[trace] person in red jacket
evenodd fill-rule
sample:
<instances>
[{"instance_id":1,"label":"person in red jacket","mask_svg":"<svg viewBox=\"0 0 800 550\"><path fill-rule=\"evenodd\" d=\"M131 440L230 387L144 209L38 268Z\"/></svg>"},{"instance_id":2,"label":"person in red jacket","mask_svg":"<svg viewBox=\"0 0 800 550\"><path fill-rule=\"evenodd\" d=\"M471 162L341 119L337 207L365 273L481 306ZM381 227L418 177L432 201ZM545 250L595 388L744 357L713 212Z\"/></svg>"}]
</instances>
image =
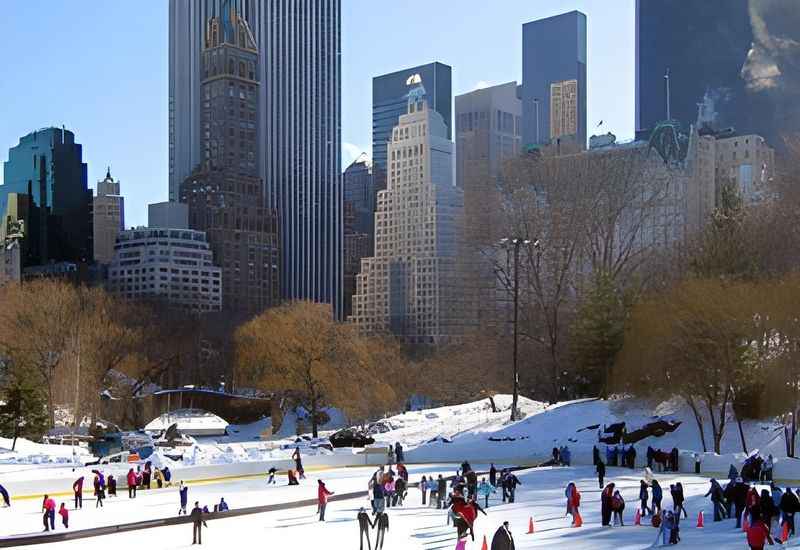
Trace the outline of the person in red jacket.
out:
<instances>
[{"instance_id":1,"label":"person in red jacket","mask_svg":"<svg viewBox=\"0 0 800 550\"><path fill-rule=\"evenodd\" d=\"M322 480L318 480L318 495L319 517L319 521L325 521L325 511L329 496L335 494L328 490Z\"/></svg>"},{"instance_id":2,"label":"person in red jacket","mask_svg":"<svg viewBox=\"0 0 800 550\"><path fill-rule=\"evenodd\" d=\"M60 508L58 512L62 519L62 523L65 528L68 528L69 514L69 512L65 505L66 504L62 502Z\"/></svg>"},{"instance_id":3,"label":"person in red jacket","mask_svg":"<svg viewBox=\"0 0 800 550\"><path fill-rule=\"evenodd\" d=\"M769 529L759 516L754 514L753 519L746 532L748 544L751 550L763 550L767 541L772 546L774 542L770 534Z\"/></svg>"},{"instance_id":4,"label":"person in red jacket","mask_svg":"<svg viewBox=\"0 0 800 550\"><path fill-rule=\"evenodd\" d=\"M745 506L745 512L751 523L752 523L754 514L753 513L754 509L760 509L760 496L755 486L753 486L747 494Z\"/></svg>"},{"instance_id":5,"label":"person in red jacket","mask_svg":"<svg viewBox=\"0 0 800 550\"><path fill-rule=\"evenodd\" d=\"M83 475L74 482L72 488L73 488L74 496L75 509L82 508L82 494L84 479Z\"/></svg>"},{"instance_id":6,"label":"person in red jacket","mask_svg":"<svg viewBox=\"0 0 800 550\"><path fill-rule=\"evenodd\" d=\"M42 507L43 513L43 519L44 531L55 530L55 511L56 505L54 500L48 495L44 495L43 503Z\"/></svg>"},{"instance_id":7,"label":"person in red jacket","mask_svg":"<svg viewBox=\"0 0 800 550\"><path fill-rule=\"evenodd\" d=\"M137 478L136 474L131 467L127 475L127 481L129 498L136 498Z\"/></svg>"}]
</instances>

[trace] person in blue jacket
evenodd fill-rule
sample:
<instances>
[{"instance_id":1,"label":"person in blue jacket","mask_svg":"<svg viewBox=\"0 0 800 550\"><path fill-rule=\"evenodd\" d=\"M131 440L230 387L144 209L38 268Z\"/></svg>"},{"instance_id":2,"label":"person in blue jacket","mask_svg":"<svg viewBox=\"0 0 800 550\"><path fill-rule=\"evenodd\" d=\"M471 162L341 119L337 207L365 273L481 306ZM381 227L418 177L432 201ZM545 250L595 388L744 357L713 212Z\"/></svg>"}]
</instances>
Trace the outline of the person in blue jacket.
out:
<instances>
[{"instance_id":1,"label":"person in blue jacket","mask_svg":"<svg viewBox=\"0 0 800 550\"><path fill-rule=\"evenodd\" d=\"M179 490L180 500L180 504L179 515L183 514L185 515L187 514L188 496L188 487L184 485L183 481L181 480Z\"/></svg>"},{"instance_id":2,"label":"person in blue jacket","mask_svg":"<svg viewBox=\"0 0 800 550\"><path fill-rule=\"evenodd\" d=\"M477 489L477 493L484 498L485 504L484 508L489 508L488 502L489 496L494 493L496 493L496 488L492 485L483 477Z\"/></svg>"},{"instance_id":3,"label":"person in blue jacket","mask_svg":"<svg viewBox=\"0 0 800 550\"><path fill-rule=\"evenodd\" d=\"M653 515L660 513L662 509L661 504L663 497L663 491L658 481L654 479L651 484L652 490L652 511Z\"/></svg>"},{"instance_id":4,"label":"person in blue jacket","mask_svg":"<svg viewBox=\"0 0 800 550\"><path fill-rule=\"evenodd\" d=\"M228 511L229 509L228 505L225 501L224 498L221 498L220 502L217 509L220 512Z\"/></svg>"}]
</instances>

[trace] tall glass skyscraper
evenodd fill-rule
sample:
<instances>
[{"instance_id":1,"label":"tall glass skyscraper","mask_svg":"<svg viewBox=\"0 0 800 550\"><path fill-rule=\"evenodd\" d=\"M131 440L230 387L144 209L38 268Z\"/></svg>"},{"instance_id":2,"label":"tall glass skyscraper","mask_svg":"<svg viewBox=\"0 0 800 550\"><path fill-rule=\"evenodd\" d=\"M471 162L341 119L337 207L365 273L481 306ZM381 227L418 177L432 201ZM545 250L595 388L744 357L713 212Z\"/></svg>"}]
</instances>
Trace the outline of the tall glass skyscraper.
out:
<instances>
[{"instance_id":1,"label":"tall glass skyscraper","mask_svg":"<svg viewBox=\"0 0 800 550\"><path fill-rule=\"evenodd\" d=\"M670 118L678 121L686 128L698 119L698 106L707 95L713 102L718 129L734 127L738 134L759 134L772 146L781 149L783 133L800 131L800 12L797 0L772 0L765 2L742 0L636 0L636 129L651 129L667 118L667 89L665 75L669 70Z\"/></svg>"},{"instance_id":2,"label":"tall glass skyscraper","mask_svg":"<svg viewBox=\"0 0 800 550\"><path fill-rule=\"evenodd\" d=\"M587 137L586 121L587 111L587 23L585 14L577 11L567 13L523 24L522 110L523 116L523 146L547 143L566 136L573 136L585 148Z\"/></svg>"},{"instance_id":3,"label":"tall glass skyscraper","mask_svg":"<svg viewBox=\"0 0 800 550\"><path fill-rule=\"evenodd\" d=\"M372 156L377 189L383 189L386 185L387 146L391 138L393 129L399 122L400 116L407 113L409 78L417 74L420 75L428 95L428 103L430 108L441 115L445 123L447 139L452 139L452 84L451 67L438 62L405 69L373 78L373 116L372 129L373 135Z\"/></svg>"},{"instance_id":4,"label":"tall glass skyscraper","mask_svg":"<svg viewBox=\"0 0 800 550\"><path fill-rule=\"evenodd\" d=\"M337 316L341 317L342 289L342 215L340 101L341 74L340 0L170 0L170 200L178 200L180 184L200 161L201 55L205 23L209 18L234 8L247 22L259 47L260 75L258 132L261 140L257 163L263 181L266 206L277 211L281 246L281 293L284 299L305 299L333 304Z\"/></svg>"},{"instance_id":5,"label":"tall glass skyscraper","mask_svg":"<svg viewBox=\"0 0 800 550\"><path fill-rule=\"evenodd\" d=\"M91 262L93 257L91 211L92 193L88 186L87 166L82 159L82 146L75 142L75 136L71 131L52 127L35 131L21 138L19 144L9 150L9 157L4 166L4 185L0 186L0 213L5 224L10 208L21 213L19 196L28 195L22 202L27 204L30 218L24 220L26 239L30 237L37 242L27 242L25 246L33 254L26 254L24 267L51 262Z\"/></svg>"}]
</instances>

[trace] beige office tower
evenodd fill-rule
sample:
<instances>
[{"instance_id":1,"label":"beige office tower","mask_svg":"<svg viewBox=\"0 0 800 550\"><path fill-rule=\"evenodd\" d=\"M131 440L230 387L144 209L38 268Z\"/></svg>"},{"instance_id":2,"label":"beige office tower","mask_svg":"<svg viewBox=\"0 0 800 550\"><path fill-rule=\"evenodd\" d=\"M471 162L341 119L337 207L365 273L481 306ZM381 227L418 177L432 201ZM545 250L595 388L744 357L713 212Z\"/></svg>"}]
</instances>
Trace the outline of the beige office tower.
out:
<instances>
[{"instance_id":1,"label":"beige office tower","mask_svg":"<svg viewBox=\"0 0 800 550\"><path fill-rule=\"evenodd\" d=\"M551 83L550 88L550 139L553 140L565 136L569 136L576 135L578 131L578 80L569 80Z\"/></svg>"},{"instance_id":2,"label":"beige office tower","mask_svg":"<svg viewBox=\"0 0 800 550\"><path fill-rule=\"evenodd\" d=\"M463 219L463 192L453 184L453 143L447 139L447 130L441 115L428 107L420 77L416 75L409 78L408 110L393 130L387 153L387 189L378 192L375 219L375 257L362 259L360 273L357 278L351 319L364 334L393 334L406 344L440 345L456 341L465 332L461 285L456 262Z\"/></svg>"},{"instance_id":3,"label":"beige office tower","mask_svg":"<svg viewBox=\"0 0 800 550\"><path fill-rule=\"evenodd\" d=\"M104 180L98 182L96 195L93 199L93 235L94 261L100 264L110 264L114 257L114 249L117 237L124 228L124 200L120 193L120 182L112 179L109 169Z\"/></svg>"}]
</instances>

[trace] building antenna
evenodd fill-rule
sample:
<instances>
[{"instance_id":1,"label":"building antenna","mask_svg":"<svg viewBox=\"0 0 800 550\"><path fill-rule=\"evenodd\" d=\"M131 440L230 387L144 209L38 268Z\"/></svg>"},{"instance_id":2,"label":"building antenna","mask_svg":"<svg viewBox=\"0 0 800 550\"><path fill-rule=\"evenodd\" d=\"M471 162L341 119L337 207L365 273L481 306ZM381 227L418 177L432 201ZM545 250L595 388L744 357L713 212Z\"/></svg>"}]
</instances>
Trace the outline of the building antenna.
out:
<instances>
[{"instance_id":1,"label":"building antenna","mask_svg":"<svg viewBox=\"0 0 800 550\"><path fill-rule=\"evenodd\" d=\"M670 70L667 66L664 76L666 87L666 118L668 121L671 120L670 103Z\"/></svg>"}]
</instances>

